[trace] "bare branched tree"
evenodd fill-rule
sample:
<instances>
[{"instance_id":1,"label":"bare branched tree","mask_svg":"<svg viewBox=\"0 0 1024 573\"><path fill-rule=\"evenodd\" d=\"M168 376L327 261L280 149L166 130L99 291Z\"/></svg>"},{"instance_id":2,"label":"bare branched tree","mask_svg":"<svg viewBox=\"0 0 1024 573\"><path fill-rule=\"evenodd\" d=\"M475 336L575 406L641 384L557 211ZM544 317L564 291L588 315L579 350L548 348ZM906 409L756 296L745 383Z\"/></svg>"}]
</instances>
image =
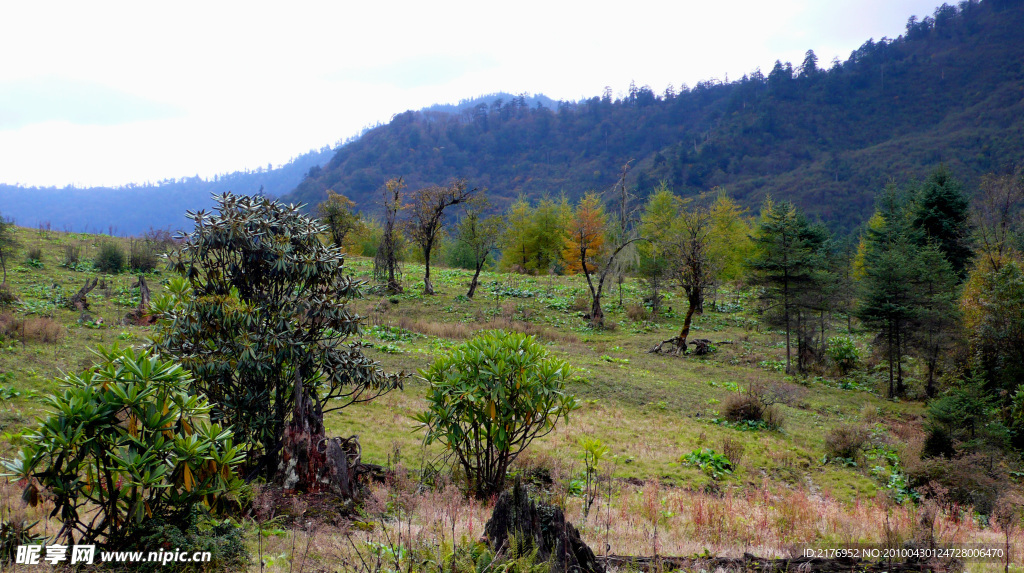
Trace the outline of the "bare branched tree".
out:
<instances>
[{"instance_id":1,"label":"bare branched tree","mask_svg":"<svg viewBox=\"0 0 1024 573\"><path fill-rule=\"evenodd\" d=\"M400 293L403 289L399 282L400 274L397 268L397 230L396 226L398 211L402 208L401 201L401 191L405 188L404 180L400 177L386 181L383 193L383 200L385 220L383 233L374 260L374 279L380 283L386 282L386 288L389 293L394 294Z\"/></svg>"},{"instance_id":2,"label":"bare branched tree","mask_svg":"<svg viewBox=\"0 0 1024 573\"><path fill-rule=\"evenodd\" d=\"M666 247L666 252L669 258L671 271L686 295L688 305L682 329L677 336L660 343L650 351L657 353L663 351L666 344L674 347L673 354L677 355L686 352L688 336L693 316L702 306L705 291L713 285L717 274L715 263L709 256L710 237L712 228L712 220L710 212L703 208L695 208L691 210L683 209L680 213L677 227Z\"/></svg>"},{"instance_id":3,"label":"bare branched tree","mask_svg":"<svg viewBox=\"0 0 1024 573\"><path fill-rule=\"evenodd\" d=\"M410 209L410 219L407 224L410 236L422 251L425 263L424 286L424 294L435 294L430 275L430 266L432 251L442 231L444 211L451 206L466 202L478 189L468 189L465 179L453 180L448 186L432 186L420 189L413 194Z\"/></svg>"},{"instance_id":4,"label":"bare branched tree","mask_svg":"<svg viewBox=\"0 0 1024 573\"><path fill-rule=\"evenodd\" d=\"M973 203L973 224L975 228L981 254L991 269L998 271L1004 263L1009 252L1013 250L1016 235L1022 231L1024 220L1024 164L1017 168L1015 173L999 176L987 175L982 178L980 195Z\"/></svg>"},{"instance_id":5,"label":"bare branched tree","mask_svg":"<svg viewBox=\"0 0 1024 573\"><path fill-rule=\"evenodd\" d=\"M487 198L481 195L475 197L467 202L466 213L460 222L457 240L467 246L473 257L475 271L466 296L472 299L478 284L479 276L490 254L496 247L504 229L503 220L500 216L481 217L488 206Z\"/></svg>"}]
</instances>

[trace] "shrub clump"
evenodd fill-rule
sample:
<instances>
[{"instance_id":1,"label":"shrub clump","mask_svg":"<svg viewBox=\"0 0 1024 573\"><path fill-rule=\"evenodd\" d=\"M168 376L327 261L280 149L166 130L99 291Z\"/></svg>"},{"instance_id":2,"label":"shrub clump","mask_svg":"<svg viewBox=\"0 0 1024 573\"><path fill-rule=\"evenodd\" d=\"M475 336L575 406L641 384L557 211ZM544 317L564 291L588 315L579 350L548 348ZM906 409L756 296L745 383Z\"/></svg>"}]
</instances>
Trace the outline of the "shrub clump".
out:
<instances>
[{"instance_id":1,"label":"shrub clump","mask_svg":"<svg viewBox=\"0 0 1024 573\"><path fill-rule=\"evenodd\" d=\"M832 429L826 434L825 441L826 454L831 458L855 459L862 450L868 438L868 434L865 429L849 425L841 425Z\"/></svg>"},{"instance_id":2,"label":"shrub clump","mask_svg":"<svg viewBox=\"0 0 1024 573\"><path fill-rule=\"evenodd\" d=\"M0 283L0 308L12 306L19 300L7 283Z\"/></svg>"},{"instance_id":3,"label":"shrub clump","mask_svg":"<svg viewBox=\"0 0 1024 573\"><path fill-rule=\"evenodd\" d=\"M112 274L120 273L125 267L125 255L121 248L113 242L108 241L102 244L94 261L95 268L101 272Z\"/></svg>"},{"instance_id":4,"label":"shrub clump","mask_svg":"<svg viewBox=\"0 0 1024 573\"><path fill-rule=\"evenodd\" d=\"M150 562L136 564L137 571L167 571L170 564L171 571L194 571L213 572L246 570L249 562L249 556L244 544L243 529L229 519L219 520L211 518L196 505L181 523L168 522L165 518L160 517L147 521L139 532L139 541L135 546L149 548L149 551L179 551L192 555L198 552L210 552L210 560L202 563L179 563L167 564Z\"/></svg>"},{"instance_id":5,"label":"shrub clump","mask_svg":"<svg viewBox=\"0 0 1024 573\"><path fill-rule=\"evenodd\" d=\"M39 247L32 247L27 250L26 255L26 262L29 264L37 264L41 263L43 258L42 249Z\"/></svg>"},{"instance_id":6,"label":"shrub clump","mask_svg":"<svg viewBox=\"0 0 1024 573\"><path fill-rule=\"evenodd\" d=\"M774 398L762 384L752 383L745 393L731 395L725 402L723 412L724 419L733 423L741 423L746 422L760 424L769 429L780 429L785 418L776 407Z\"/></svg>"},{"instance_id":7,"label":"shrub clump","mask_svg":"<svg viewBox=\"0 0 1024 573\"><path fill-rule=\"evenodd\" d=\"M859 351L851 338L843 336L837 336L828 338L827 355L843 375L848 373L855 368L860 357Z\"/></svg>"},{"instance_id":8,"label":"shrub clump","mask_svg":"<svg viewBox=\"0 0 1024 573\"><path fill-rule=\"evenodd\" d=\"M33 339L43 343L55 343L60 341L63 337L65 330L63 326L55 319L48 317L38 317L25 320L22 332L25 339Z\"/></svg>"},{"instance_id":9,"label":"shrub clump","mask_svg":"<svg viewBox=\"0 0 1024 573\"><path fill-rule=\"evenodd\" d=\"M63 250L63 258L62 265L66 267L71 267L78 264L81 258L81 246L78 244L73 244L69 243L64 245Z\"/></svg>"},{"instance_id":10,"label":"shrub clump","mask_svg":"<svg viewBox=\"0 0 1024 573\"><path fill-rule=\"evenodd\" d=\"M634 322L642 322L647 320L651 317L651 312L645 305L633 303L626 306L626 314L629 319Z\"/></svg>"}]
</instances>

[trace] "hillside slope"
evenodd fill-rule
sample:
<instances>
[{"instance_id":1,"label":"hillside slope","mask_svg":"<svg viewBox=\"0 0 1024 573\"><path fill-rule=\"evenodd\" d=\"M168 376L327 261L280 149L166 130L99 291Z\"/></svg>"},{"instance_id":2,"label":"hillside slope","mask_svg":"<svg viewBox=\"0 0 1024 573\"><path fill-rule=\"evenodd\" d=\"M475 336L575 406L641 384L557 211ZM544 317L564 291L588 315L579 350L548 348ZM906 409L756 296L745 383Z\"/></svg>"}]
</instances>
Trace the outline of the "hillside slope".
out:
<instances>
[{"instance_id":1,"label":"hillside slope","mask_svg":"<svg viewBox=\"0 0 1024 573\"><path fill-rule=\"evenodd\" d=\"M329 189L349 196L363 210L374 211L379 187L390 177L404 176L411 188L462 176L487 189L499 207L521 193L533 197L565 191L570 197L612 185L625 162L634 160L631 181L643 196L662 179L682 194L695 194L721 185L746 205L756 206L766 194L791 199L840 230L854 227L870 212L875 192L889 179L918 178L943 161L958 175L972 182L984 173L1005 168L1024 155L1024 5L1018 1L988 1L940 7L933 17L907 23L907 33L894 40L867 41L845 61L826 69L810 57L799 65L779 63L765 75L760 70L731 83L711 81L658 95L648 87L632 88L625 98L614 101L609 94L575 103L560 102L556 110L529 106L519 100L479 105L456 114L408 111L338 151L324 169L311 175L284 199L315 205Z\"/></svg>"}]
</instances>

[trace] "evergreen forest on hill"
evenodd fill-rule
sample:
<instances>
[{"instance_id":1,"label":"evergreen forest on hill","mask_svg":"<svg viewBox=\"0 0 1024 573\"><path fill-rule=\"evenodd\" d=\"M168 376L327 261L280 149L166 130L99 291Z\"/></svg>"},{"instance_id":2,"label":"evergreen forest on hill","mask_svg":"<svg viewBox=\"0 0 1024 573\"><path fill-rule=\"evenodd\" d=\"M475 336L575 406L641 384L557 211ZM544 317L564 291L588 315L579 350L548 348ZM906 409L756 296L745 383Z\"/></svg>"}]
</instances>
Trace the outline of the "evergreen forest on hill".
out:
<instances>
[{"instance_id":1,"label":"evergreen forest on hill","mask_svg":"<svg viewBox=\"0 0 1024 573\"><path fill-rule=\"evenodd\" d=\"M556 109L527 105L523 98L497 99L454 114L409 110L340 149L323 169L316 169L285 199L313 206L324 200L328 189L351 198L360 210L379 213L378 190L388 178L403 176L410 187L443 183L458 176L486 189L494 204L503 207L522 194L533 199L566 193L571 200L615 182L624 163L634 161L629 182L645 197L662 181L686 197L722 186L743 205L755 208L767 194L791 201L837 230L850 232L870 215L875 196L891 178L901 182L922 178L942 162L972 187L984 173L1009 170L1024 150L1024 3L1004 0L944 5L920 22L912 18L900 38L869 40L842 62L822 62L810 51L803 62L779 62L770 70L756 70L734 82L713 80L656 91L648 86L631 86L626 96L614 100L611 91L579 102L560 102Z\"/></svg>"}]
</instances>

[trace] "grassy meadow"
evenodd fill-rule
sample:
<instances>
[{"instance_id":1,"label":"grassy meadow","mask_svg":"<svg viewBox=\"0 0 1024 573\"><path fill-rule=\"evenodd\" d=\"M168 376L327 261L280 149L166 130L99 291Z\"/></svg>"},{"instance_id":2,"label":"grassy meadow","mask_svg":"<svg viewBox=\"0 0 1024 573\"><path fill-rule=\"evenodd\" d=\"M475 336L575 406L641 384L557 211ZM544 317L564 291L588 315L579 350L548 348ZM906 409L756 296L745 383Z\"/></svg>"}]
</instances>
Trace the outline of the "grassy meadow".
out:
<instances>
[{"instance_id":1,"label":"grassy meadow","mask_svg":"<svg viewBox=\"0 0 1024 573\"><path fill-rule=\"evenodd\" d=\"M1003 544L1004 532L979 520L970 507L937 507L931 502L916 502L906 479L906 468L918 462L924 437L921 402L884 400L883 370L870 355L870 333L845 331L845 319L832 334L851 337L860 351L861 361L848 375L826 366L806 378L784 375L785 335L760 324L755 293L739 285L723 285L696 318L689 338L712 339L716 351L704 357L652 355L646 351L679 331L686 300L669 292L662 316L651 318L642 305L646 287L631 277L605 291L604 306L611 329L592 331L581 316L588 291L582 276L526 276L484 272L475 299L464 298L472 272L440 267L432 271L436 296L422 296L422 265L404 264L404 295L368 295L353 305L366 322L362 338L367 353L389 370L415 371L481 329L512 329L535 335L554 355L576 367L569 389L581 403L568 422L532 444L517 461L515 470L561 506L596 554L657 555L789 556L805 547L836 547L933 536L941 542ZM373 486L359 521L331 519L311 500L297 498L265 504L244 518L253 571L333 571L399 539L426 554L481 537L491 502L465 499L451 476L442 471L430 487L418 487L418 475L445 462L442 449L424 446L410 415L425 409L426 382L413 375L403 390L327 415L328 435L359 435L364 460L393 468L396 479ZM123 317L139 303L136 274L99 275L89 263L105 241L114 241L126 249L127 239L18 228L20 251L8 265L7 284L20 301L0 311L0 455L11 457L21 438L18 433L46 412L40 397L56 390L62 372L79 371L92 363L91 348L97 345L144 345L154 328L123 323ZM781 422L779 429L724 421L725 404L753 388L770 396ZM587 512L580 439L597 438L611 451L599 465L596 500ZM16 483L2 486L2 516L27 516L51 535L59 526L44 507L25 508ZM850 426L867 433L865 448L853 458L829 459L826 438ZM61 306L87 280L99 276L100 284L88 296L88 315ZM726 455L732 471L685 461L683 457L705 449ZM371 281L372 259L349 257L346 267L356 278ZM154 297L161 295L169 273L159 270L145 275ZM968 570L1003 570L1002 563L967 562ZM78 265L62 266L68 247L80 250ZM1019 555L1024 546L1018 531L1010 539ZM910 394L922 395L921 381L911 379ZM38 248L42 258L29 262L24 254ZM1010 567L1022 570L1019 556Z\"/></svg>"}]
</instances>

